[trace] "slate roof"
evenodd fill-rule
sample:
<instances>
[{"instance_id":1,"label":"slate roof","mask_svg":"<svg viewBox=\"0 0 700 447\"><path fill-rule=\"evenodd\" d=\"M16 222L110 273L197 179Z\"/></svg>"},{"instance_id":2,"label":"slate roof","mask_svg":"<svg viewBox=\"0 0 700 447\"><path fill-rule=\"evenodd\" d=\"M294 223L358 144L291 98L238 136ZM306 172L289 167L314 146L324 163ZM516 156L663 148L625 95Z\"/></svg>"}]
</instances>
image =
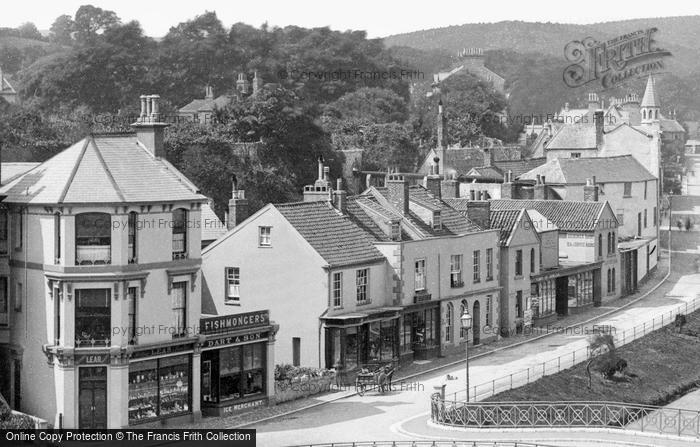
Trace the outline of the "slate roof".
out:
<instances>
[{"instance_id":1,"label":"slate roof","mask_svg":"<svg viewBox=\"0 0 700 447\"><path fill-rule=\"evenodd\" d=\"M465 147L453 146L445 149L445 158L444 162L445 170L453 170L459 174L465 174L474 167L483 167L485 164L485 158L484 149L477 147ZM498 161L509 160L518 160L522 157L520 148L509 146L494 146L489 148L492 154L495 166ZM435 153L431 151L426 158L429 162L435 157Z\"/></svg>"},{"instance_id":2,"label":"slate roof","mask_svg":"<svg viewBox=\"0 0 700 447\"><path fill-rule=\"evenodd\" d=\"M648 78L643 98L641 102L641 107L660 107L660 103L657 91L656 90L654 77L650 75Z\"/></svg>"},{"instance_id":3,"label":"slate roof","mask_svg":"<svg viewBox=\"0 0 700 447\"><path fill-rule=\"evenodd\" d=\"M494 164L502 173L512 171L514 179L527 172L546 163L547 161L546 157L541 157L539 158L534 158L518 160L511 160L495 161Z\"/></svg>"},{"instance_id":4,"label":"slate roof","mask_svg":"<svg viewBox=\"0 0 700 447\"><path fill-rule=\"evenodd\" d=\"M631 155L621 155L619 156L578 158L580 159L562 158L552 160L520 176L520 180L536 180L537 175L544 175L546 183L559 184L585 184L587 179L596 176L596 183L613 183L646 181L656 179L645 167Z\"/></svg>"},{"instance_id":5,"label":"slate roof","mask_svg":"<svg viewBox=\"0 0 700 447\"><path fill-rule=\"evenodd\" d=\"M660 121L660 127L663 132L686 132L682 125L673 119L661 118Z\"/></svg>"},{"instance_id":6,"label":"slate roof","mask_svg":"<svg viewBox=\"0 0 700 447\"><path fill-rule=\"evenodd\" d=\"M135 134L118 134L90 135L1 187L0 194L7 196L4 202L31 204L115 204L190 201L205 201L206 197L200 194L198 188L194 185L166 160L154 157L137 139Z\"/></svg>"},{"instance_id":7,"label":"slate roof","mask_svg":"<svg viewBox=\"0 0 700 447\"><path fill-rule=\"evenodd\" d=\"M491 211L508 210L533 209L540 213L556 225L561 231L576 232L583 232L594 231L596 228L598 217L608 202L597 202L546 200L525 200L499 199L497 200L491 200Z\"/></svg>"},{"instance_id":8,"label":"slate roof","mask_svg":"<svg viewBox=\"0 0 700 447\"><path fill-rule=\"evenodd\" d=\"M3 162L0 167L1 177L1 183L6 184L14 179L41 164L37 162Z\"/></svg>"},{"instance_id":9,"label":"slate roof","mask_svg":"<svg viewBox=\"0 0 700 447\"><path fill-rule=\"evenodd\" d=\"M414 185L409 187L409 200L415 203L423 203L434 207L440 210L442 229L433 229L433 227L419 218L413 211L409 211L409 215L402 217L420 231L422 238L436 237L452 235L459 235L473 232L482 231L482 228L474 223L443 201L434 196L427 190L421 186ZM384 187L376 187L371 189L367 192L370 194L374 191L382 196L387 200L391 200L388 188Z\"/></svg>"},{"instance_id":10,"label":"slate roof","mask_svg":"<svg viewBox=\"0 0 700 447\"><path fill-rule=\"evenodd\" d=\"M214 99L195 99L189 103L178 110L181 113L195 113L201 110L212 111L216 109L221 109L225 107L232 102L232 97L228 95L222 95Z\"/></svg>"},{"instance_id":11,"label":"slate roof","mask_svg":"<svg viewBox=\"0 0 700 447\"><path fill-rule=\"evenodd\" d=\"M302 202L273 205L284 217L319 254L332 267L374 262L384 260L383 255L374 247L372 238L347 216L342 215L327 202Z\"/></svg>"},{"instance_id":12,"label":"slate roof","mask_svg":"<svg viewBox=\"0 0 700 447\"><path fill-rule=\"evenodd\" d=\"M201 223L201 241L212 241L217 239L227 233L227 229L223 222L217 216L208 202L201 205L201 215L200 219Z\"/></svg>"},{"instance_id":13,"label":"slate roof","mask_svg":"<svg viewBox=\"0 0 700 447\"><path fill-rule=\"evenodd\" d=\"M490 220L491 228L500 230L499 244L503 246L507 243L511 235L520 216L524 211L521 209L507 209L503 210L490 211Z\"/></svg>"},{"instance_id":14,"label":"slate roof","mask_svg":"<svg viewBox=\"0 0 700 447\"><path fill-rule=\"evenodd\" d=\"M471 169L468 173L461 176L466 179L488 180L493 181L503 181L504 176L500 169L493 167L480 167L476 167Z\"/></svg>"},{"instance_id":15,"label":"slate roof","mask_svg":"<svg viewBox=\"0 0 700 447\"><path fill-rule=\"evenodd\" d=\"M547 149L596 149L596 130L594 125L590 124L570 124L559 127L559 129L547 144Z\"/></svg>"}]
</instances>

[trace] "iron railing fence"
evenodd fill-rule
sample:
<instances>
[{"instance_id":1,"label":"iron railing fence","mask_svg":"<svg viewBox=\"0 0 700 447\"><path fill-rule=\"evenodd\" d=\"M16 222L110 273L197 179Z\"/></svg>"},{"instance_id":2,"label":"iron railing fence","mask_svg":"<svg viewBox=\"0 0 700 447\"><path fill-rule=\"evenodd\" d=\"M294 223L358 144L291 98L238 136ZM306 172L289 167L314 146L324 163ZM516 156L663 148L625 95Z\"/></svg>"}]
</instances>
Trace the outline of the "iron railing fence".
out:
<instances>
[{"instance_id":1,"label":"iron railing fence","mask_svg":"<svg viewBox=\"0 0 700 447\"><path fill-rule=\"evenodd\" d=\"M438 392L431 397L431 418L434 423L451 426L481 428L529 428L556 427L569 428L575 427L623 429L700 438L700 411L611 402L581 402L577 401L547 402L510 402L470 403L442 400Z\"/></svg>"},{"instance_id":2,"label":"iron railing fence","mask_svg":"<svg viewBox=\"0 0 700 447\"><path fill-rule=\"evenodd\" d=\"M470 387L470 402L478 401L502 392L528 384L548 375L552 375L574 366L589 359L591 355L588 347L582 347L525 369L484 382ZM700 292L691 300L634 327L619 331L614 328L607 333L613 335L616 347L622 346L674 322L676 315L682 314L686 315L700 309ZM466 400L466 388L449 394L452 401Z\"/></svg>"}]
</instances>

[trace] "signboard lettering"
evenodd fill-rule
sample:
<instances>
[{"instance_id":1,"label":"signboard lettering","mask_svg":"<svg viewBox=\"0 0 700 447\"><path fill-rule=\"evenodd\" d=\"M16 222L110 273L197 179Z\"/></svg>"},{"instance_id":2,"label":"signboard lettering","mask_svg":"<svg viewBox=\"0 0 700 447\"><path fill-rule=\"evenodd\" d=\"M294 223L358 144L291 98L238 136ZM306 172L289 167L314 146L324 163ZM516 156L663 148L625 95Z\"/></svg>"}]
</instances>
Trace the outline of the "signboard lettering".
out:
<instances>
[{"instance_id":1,"label":"signboard lettering","mask_svg":"<svg viewBox=\"0 0 700 447\"><path fill-rule=\"evenodd\" d=\"M202 334L207 334L218 333L264 326L269 325L269 310L264 310L233 315L229 315L200 319L200 329Z\"/></svg>"}]
</instances>

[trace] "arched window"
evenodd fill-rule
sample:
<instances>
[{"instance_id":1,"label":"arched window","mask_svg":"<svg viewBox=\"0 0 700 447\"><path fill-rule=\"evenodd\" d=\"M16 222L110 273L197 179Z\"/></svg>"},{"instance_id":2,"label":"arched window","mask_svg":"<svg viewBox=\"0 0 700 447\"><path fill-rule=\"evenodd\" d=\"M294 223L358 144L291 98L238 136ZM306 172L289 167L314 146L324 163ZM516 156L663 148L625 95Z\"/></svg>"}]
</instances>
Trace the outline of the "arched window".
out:
<instances>
[{"instance_id":1,"label":"arched window","mask_svg":"<svg viewBox=\"0 0 700 447\"><path fill-rule=\"evenodd\" d=\"M81 265L111 264L111 215L104 213L83 213L77 215L75 221L75 232L76 264Z\"/></svg>"},{"instance_id":2,"label":"arched window","mask_svg":"<svg viewBox=\"0 0 700 447\"><path fill-rule=\"evenodd\" d=\"M172 236L172 259L183 259L187 258L187 210L180 208L173 210L172 217L173 221Z\"/></svg>"},{"instance_id":3,"label":"arched window","mask_svg":"<svg viewBox=\"0 0 700 447\"><path fill-rule=\"evenodd\" d=\"M643 119L647 120L646 119L646 110L644 110L646 109L642 110L642 115Z\"/></svg>"},{"instance_id":4,"label":"arched window","mask_svg":"<svg viewBox=\"0 0 700 447\"><path fill-rule=\"evenodd\" d=\"M611 251L611 234L609 231L607 234L607 252L610 253Z\"/></svg>"},{"instance_id":5,"label":"arched window","mask_svg":"<svg viewBox=\"0 0 700 447\"><path fill-rule=\"evenodd\" d=\"M612 269L608 269L607 272L607 293L610 294L612 289L611 270Z\"/></svg>"},{"instance_id":6,"label":"arched window","mask_svg":"<svg viewBox=\"0 0 700 447\"><path fill-rule=\"evenodd\" d=\"M454 311L454 307L452 303L448 303L446 307L446 316L445 314L446 322L446 327L445 340L448 342L452 341L453 337L453 327Z\"/></svg>"},{"instance_id":7,"label":"arched window","mask_svg":"<svg viewBox=\"0 0 700 447\"><path fill-rule=\"evenodd\" d=\"M616 288L616 269L614 268L612 268L611 288L612 292L615 292Z\"/></svg>"},{"instance_id":8,"label":"arched window","mask_svg":"<svg viewBox=\"0 0 700 447\"><path fill-rule=\"evenodd\" d=\"M615 232L612 232L611 242L611 252L614 253L616 249L616 241L617 243Z\"/></svg>"},{"instance_id":9,"label":"arched window","mask_svg":"<svg viewBox=\"0 0 700 447\"><path fill-rule=\"evenodd\" d=\"M599 234L598 239L598 256L601 257L603 256L602 236L602 235L603 234Z\"/></svg>"}]
</instances>

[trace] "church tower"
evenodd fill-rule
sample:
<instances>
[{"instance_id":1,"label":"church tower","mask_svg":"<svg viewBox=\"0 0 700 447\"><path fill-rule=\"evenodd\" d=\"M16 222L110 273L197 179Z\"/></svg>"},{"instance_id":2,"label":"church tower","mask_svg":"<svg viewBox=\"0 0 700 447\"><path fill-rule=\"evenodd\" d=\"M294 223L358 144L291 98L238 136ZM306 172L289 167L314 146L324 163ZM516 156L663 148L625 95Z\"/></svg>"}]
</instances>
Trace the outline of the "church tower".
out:
<instances>
[{"instance_id":1,"label":"church tower","mask_svg":"<svg viewBox=\"0 0 700 447\"><path fill-rule=\"evenodd\" d=\"M650 75L648 79L646 87L640 108L641 114L641 123L649 125L654 123L658 124L660 119L660 103L656 89L654 78Z\"/></svg>"}]
</instances>

